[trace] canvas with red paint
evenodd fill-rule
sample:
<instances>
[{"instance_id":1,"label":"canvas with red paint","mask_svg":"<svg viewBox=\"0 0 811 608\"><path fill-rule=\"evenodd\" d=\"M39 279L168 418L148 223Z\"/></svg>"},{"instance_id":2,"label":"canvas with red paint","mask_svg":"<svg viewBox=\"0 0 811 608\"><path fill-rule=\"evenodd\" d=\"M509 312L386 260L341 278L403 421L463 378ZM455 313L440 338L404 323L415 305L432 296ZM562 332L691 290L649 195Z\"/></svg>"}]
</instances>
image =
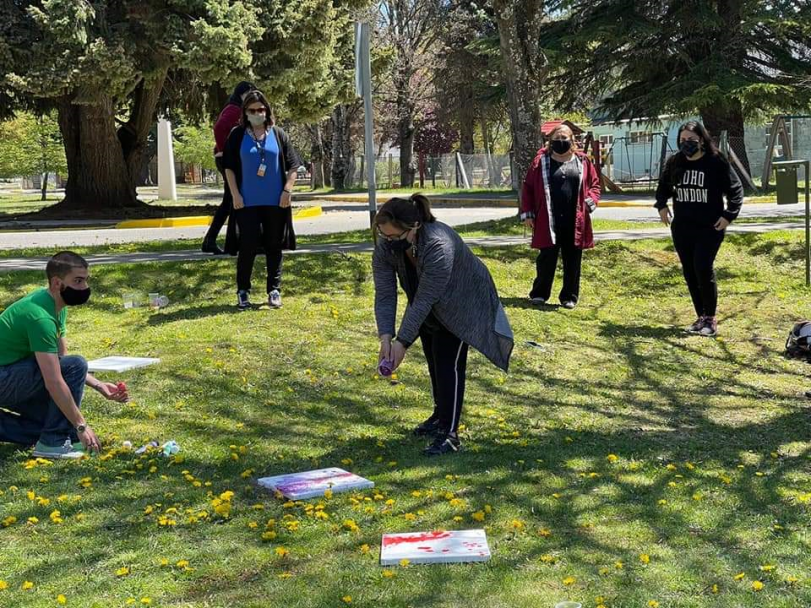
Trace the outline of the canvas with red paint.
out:
<instances>
[{"instance_id":1,"label":"canvas with red paint","mask_svg":"<svg viewBox=\"0 0 811 608\"><path fill-rule=\"evenodd\" d=\"M369 489L374 487L374 482L339 468L322 469L258 479L257 483L262 487L274 491L279 491L287 498L291 500L302 500L315 497L322 496L328 489L335 493L350 491Z\"/></svg>"},{"instance_id":2,"label":"canvas with red paint","mask_svg":"<svg viewBox=\"0 0 811 608\"><path fill-rule=\"evenodd\" d=\"M491 556L485 531L481 529L472 530L419 532L413 533L387 534L383 535L381 546L381 566L396 565L405 559L414 564L481 562L489 560Z\"/></svg>"}]
</instances>

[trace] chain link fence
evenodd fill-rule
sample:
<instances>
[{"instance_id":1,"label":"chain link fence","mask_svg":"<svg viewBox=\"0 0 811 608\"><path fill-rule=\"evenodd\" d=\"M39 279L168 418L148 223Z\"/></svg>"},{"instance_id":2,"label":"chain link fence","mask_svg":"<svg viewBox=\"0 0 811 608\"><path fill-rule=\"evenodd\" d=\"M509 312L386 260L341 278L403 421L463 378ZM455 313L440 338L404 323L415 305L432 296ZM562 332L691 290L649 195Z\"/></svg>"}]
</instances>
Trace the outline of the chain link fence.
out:
<instances>
[{"instance_id":1,"label":"chain link fence","mask_svg":"<svg viewBox=\"0 0 811 608\"><path fill-rule=\"evenodd\" d=\"M475 154L468 155L458 154L449 154L434 156L413 156L416 167L415 182L421 188L444 188L499 189L511 188L512 162L511 155ZM377 189L400 188L400 157L393 155L385 155L375 158L375 172ZM345 188L359 188L367 186L366 164L364 156L358 156L353 159L345 183Z\"/></svg>"}]
</instances>

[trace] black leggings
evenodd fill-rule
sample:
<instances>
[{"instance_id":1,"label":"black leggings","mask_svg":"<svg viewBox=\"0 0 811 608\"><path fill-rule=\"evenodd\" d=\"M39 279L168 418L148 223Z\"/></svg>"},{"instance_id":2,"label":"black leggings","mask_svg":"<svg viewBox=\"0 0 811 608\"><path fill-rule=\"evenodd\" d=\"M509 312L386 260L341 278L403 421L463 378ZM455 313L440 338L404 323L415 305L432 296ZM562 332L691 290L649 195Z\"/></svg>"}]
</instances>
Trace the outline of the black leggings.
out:
<instances>
[{"instance_id":1,"label":"black leggings","mask_svg":"<svg viewBox=\"0 0 811 608\"><path fill-rule=\"evenodd\" d=\"M688 223L683 225L674 219L671 228L674 245L682 264L683 272L697 315L714 317L716 313L718 296L716 277L714 269L714 262L725 235L725 231L719 231L711 226L698 226Z\"/></svg>"},{"instance_id":2,"label":"black leggings","mask_svg":"<svg viewBox=\"0 0 811 608\"><path fill-rule=\"evenodd\" d=\"M265 251L267 263L267 293L280 289L282 269L282 242L286 218L286 210L278 206L254 206L235 210L234 215L239 227L239 249L237 261L237 286L239 291L251 291L251 280L257 248L262 245Z\"/></svg>"},{"instance_id":3,"label":"black leggings","mask_svg":"<svg viewBox=\"0 0 811 608\"><path fill-rule=\"evenodd\" d=\"M459 425L464 397L467 353L468 346L453 334L442 327L428 326L424 323L419 333L430 374L434 407L433 417L439 420L440 427L456 434Z\"/></svg>"},{"instance_id":4,"label":"black leggings","mask_svg":"<svg viewBox=\"0 0 811 608\"><path fill-rule=\"evenodd\" d=\"M232 197L222 164L222 157L215 157L215 163L223 178L224 190L222 200L213 217L210 227L205 236L205 240L216 240L219 233L232 211Z\"/></svg>"}]
</instances>

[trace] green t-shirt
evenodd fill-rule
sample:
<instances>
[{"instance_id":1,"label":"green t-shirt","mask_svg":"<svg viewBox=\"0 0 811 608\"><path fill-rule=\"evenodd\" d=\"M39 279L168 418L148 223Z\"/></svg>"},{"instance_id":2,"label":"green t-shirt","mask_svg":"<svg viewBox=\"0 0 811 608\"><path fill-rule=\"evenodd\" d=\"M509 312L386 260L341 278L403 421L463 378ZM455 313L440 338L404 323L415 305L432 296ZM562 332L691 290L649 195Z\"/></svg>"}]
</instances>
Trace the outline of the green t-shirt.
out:
<instances>
[{"instance_id":1,"label":"green t-shirt","mask_svg":"<svg viewBox=\"0 0 811 608\"><path fill-rule=\"evenodd\" d=\"M66 335L67 308L63 308L58 315L55 309L55 301L47 289L43 288L35 291L14 303L0 315L0 365L8 365L32 356L37 352L50 353L58 353L58 339Z\"/></svg>"}]
</instances>

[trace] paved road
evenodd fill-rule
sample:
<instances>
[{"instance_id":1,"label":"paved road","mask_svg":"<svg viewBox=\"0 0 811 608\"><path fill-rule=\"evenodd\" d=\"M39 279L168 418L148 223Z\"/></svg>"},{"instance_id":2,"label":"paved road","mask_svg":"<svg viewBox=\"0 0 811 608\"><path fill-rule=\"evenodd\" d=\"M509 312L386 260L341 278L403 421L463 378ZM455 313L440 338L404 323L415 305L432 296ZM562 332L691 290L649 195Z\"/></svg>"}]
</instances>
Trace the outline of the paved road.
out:
<instances>
[{"instance_id":1,"label":"paved road","mask_svg":"<svg viewBox=\"0 0 811 608\"><path fill-rule=\"evenodd\" d=\"M190 239L202 239L207 227L192 227L118 230L111 227L100 229L81 229L50 231L0 232L0 250L30 247L62 248L120 243ZM324 214L320 217L296 221L297 233L304 235L328 234L368 228L368 212L362 203L347 203L339 201L323 202ZM435 212L438 218L452 226L509 217L515 214L515 210L510 208L468 207L464 208L436 208ZM773 204L745 204L740 216L749 218L766 217L794 217L804 215L804 204L780 206ZM655 221L659 218L651 207L597 208L594 218L639 221ZM646 199L638 199L641 203L653 201Z\"/></svg>"},{"instance_id":2,"label":"paved road","mask_svg":"<svg viewBox=\"0 0 811 608\"><path fill-rule=\"evenodd\" d=\"M114 228L75 230L17 232L0 232L0 249L16 249L30 247L63 248L121 243L156 241L169 241L187 239L202 239L207 230L207 226L195 226L191 227L138 229L119 230ZM369 224L368 210L363 210L363 205L351 205L349 210L344 210L345 204L339 209L334 209L339 205L333 205L326 209L323 215L315 218L295 220L296 234L305 235L328 234L368 228ZM452 226L508 217L515 214L514 210L507 208L444 208L435 210L436 217Z\"/></svg>"},{"instance_id":3,"label":"paved road","mask_svg":"<svg viewBox=\"0 0 811 608\"><path fill-rule=\"evenodd\" d=\"M90 265L135 263L228 260L230 256L212 256L196 250L183 251L123 254L99 254L85 256ZM656 238L668 238L671 232L666 228L633 230L605 231L595 233L595 241L617 240L636 240ZM728 231L735 233L761 233L777 230L790 230L803 229L805 225L795 222L759 223L733 225ZM372 251L372 243L339 244L304 247L287 254L305 254ZM469 245L484 247L498 247L522 245L528 245L528 238L508 236L474 237L464 239ZM43 270L48 258L10 258L0 260L0 272L20 270Z\"/></svg>"}]
</instances>

